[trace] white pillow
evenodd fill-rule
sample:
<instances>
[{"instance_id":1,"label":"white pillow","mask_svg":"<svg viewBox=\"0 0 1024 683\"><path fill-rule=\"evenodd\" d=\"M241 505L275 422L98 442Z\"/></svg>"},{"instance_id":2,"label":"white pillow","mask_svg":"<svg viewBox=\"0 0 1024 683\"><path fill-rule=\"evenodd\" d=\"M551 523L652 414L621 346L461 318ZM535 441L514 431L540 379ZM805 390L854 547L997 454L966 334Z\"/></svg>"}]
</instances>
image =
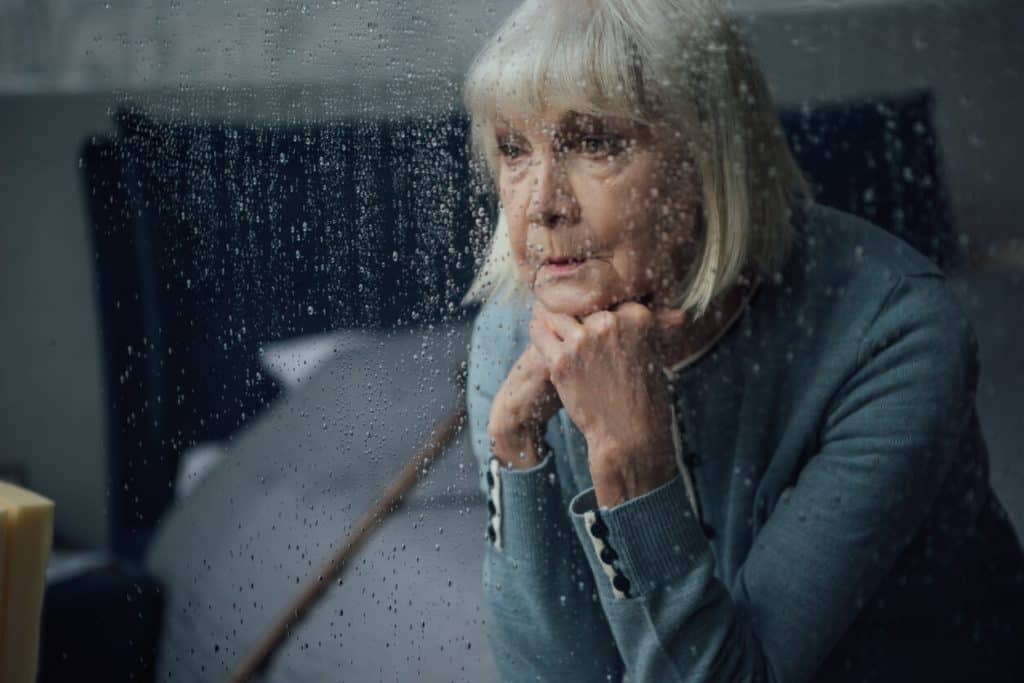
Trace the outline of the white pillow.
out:
<instances>
[{"instance_id":1,"label":"white pillow","mask_svg":"<svg viewBox=\"0 0 1024 683\"><path fill-rule=\"evenodd\" d=\"M263 369L289 393L311 378L333 358L365 347L372 342L373 334L363 331L343 330L281 340L261 345L260 361ZM198 444L182 453L179 462L175 488L175 499L179 500L191 493L199 482L224 458L224 448L220 443L211 441Z\"/></svg>"},{"instance_id":2,"label":"white pillow","mask_svg":"<svg viewBox=\"0 0 1024 683\"><path fill-rule=\"evenodd\" d=\"M330 556L458 399L452 372L465 358L469 334L468 324L375 333L364 348L332 357L297 389L288 392L223 445L224 457L197 488L164 515L145 557L145 567L164 585L166 602L158 662L158 680L221 682L258 641L318 566ZM486 512L466 429L370 540L352 563L287 639L261 678L266 683L339 680L470 680L485 683L499 680L486 640L481 574ZM293 357L287 365L308 368Z\"/></svg>"},{"instance_id":3,"label":"white pillow","mask_svg":"<svg viewBox=\"0 0 1024 683\"><path fill-rule=\"evenodd\" d=\"M180 456L175 486L175 499L180 500L189 494L199 482L203 478L223 459L224 451L219 442L204 442L184 451Z\"/></svg>"},{"instance_id":4,"label":"white pillow","mask_svg":"<svg viewBox=\"0 0 1024 683\"><path fill-rule=\"evenodd\" d=\"M295 389L303 382L308 380L333 357L364 347L371 343L373 337L371 333L357 330L344 330L315 335L311 335L281 340L261 345L261 363L265 370L286 389Z\"/></svg>"}]
</instances>

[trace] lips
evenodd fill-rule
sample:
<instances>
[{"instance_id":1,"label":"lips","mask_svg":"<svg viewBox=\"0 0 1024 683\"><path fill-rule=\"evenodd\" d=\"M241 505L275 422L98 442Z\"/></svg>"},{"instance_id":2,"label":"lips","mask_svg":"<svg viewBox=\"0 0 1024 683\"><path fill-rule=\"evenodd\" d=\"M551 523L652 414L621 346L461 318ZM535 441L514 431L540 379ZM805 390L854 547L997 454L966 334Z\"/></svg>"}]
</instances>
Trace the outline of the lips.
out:
<instances>
[{"instance_id":1,"label":"lips","mask_svg":"<svg viewBox=\"0 0 1024 683\"><path fill-rule=\"evenodd\" d=\"M549 275L559 275L572 273L587 262L587 258L573 258L566 257L562 258L549 258L543 264L543 268Z\"/></svg>"}]
</instances>

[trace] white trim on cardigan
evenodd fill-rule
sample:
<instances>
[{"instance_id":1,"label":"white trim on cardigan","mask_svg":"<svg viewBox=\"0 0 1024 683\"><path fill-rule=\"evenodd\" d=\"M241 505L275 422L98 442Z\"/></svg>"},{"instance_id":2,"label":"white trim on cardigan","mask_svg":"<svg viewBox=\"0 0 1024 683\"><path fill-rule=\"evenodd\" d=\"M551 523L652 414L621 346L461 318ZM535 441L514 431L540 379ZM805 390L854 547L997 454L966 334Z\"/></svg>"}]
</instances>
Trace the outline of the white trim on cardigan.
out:
<instances>
[{"instance_id":1,"label":"white trim on cardigan","mask_svg":"<svg viewBox=\"0 0 1024 683\"><path fill-rule=\"evenodd\" d=\"M494 546L497 550L501 551L503 547L502 542L502 508L501 489L500 466L498 459L492 458L489 463L489 467L492 478L492 483L490 489L490 498L495 507L495 511L491 518L490 523L495 533L494 542Z\"/></svg>"}]
</instances>

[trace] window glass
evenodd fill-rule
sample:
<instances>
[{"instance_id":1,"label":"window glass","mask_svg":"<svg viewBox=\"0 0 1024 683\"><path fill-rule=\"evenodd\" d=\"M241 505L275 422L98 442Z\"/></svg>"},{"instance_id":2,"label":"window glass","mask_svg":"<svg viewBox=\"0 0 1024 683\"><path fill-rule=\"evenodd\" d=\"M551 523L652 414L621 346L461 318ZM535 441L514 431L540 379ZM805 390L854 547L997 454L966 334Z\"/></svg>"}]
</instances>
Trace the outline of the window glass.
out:
<instances>
[{"instance_id":1,"label":"window glass","mask_svg":"<svg viewBox=\"0 0 1024 683\"><path fill-rule=\"evenodd\" d=\"M100 679L217 680L259 670L267 680L497 680L517 665L551 672L559 656L533 644L546 627L574 668L595 643L608 650L609 676L647 671L626 644L646 634L612 598L688 595L679 558L653 556L633 537L588 538L584 510L702 542L712 553L707 577L731 602L701 631L694 620L658 611L652 627L695 647L734 617L765 647L756 656L794 675L771 652L772 616L802 624L781 593L757 593L771 548L796 566L830 555L816 579L874 576L813 614L832 644L860 627L864 650L890 662L892 638L870 625L893 614L976 624L994 662L1013 619L973 610L979 600L1024 605L1024 571L973 569L976 582L1005 585L1004 599L953 582L946 612L928 612L935 556L962 567L977 526L1003 550L984 561L1017 568L1024 507L1018 402L1023 396L1024 195L1016 187L1020 142L1023 7L1017 2L929 0L671 0L568 2L521 26L505 24L501 74L535 63L570 74L548 86L548 119L503 108L493 120L467 106L467 73L518 3L403 0L68 2L0 2L0 115L2 122L0 269L4 378L0 383L0 477L46 495L57 504L39 641L41 681L75 672ZM500 395L531 338L531 304L465 296L548 271L535 296L568 326L631 301L654 311L703 302L716 312L658 339L654 358L676 371L627 395L623 356L572 356L583 388L573 395L552 350L574 334L562 329L533 361L547 373L545 419L514 448L494 434L514 412ZM791 220L802 238L758 277L724 257L698 273L714 225L746 236L744 256L765 263ZM676 478L700 524L616 508ZM602 468L599 455L618 443L661 451L631 488ZM557 609L593 608L602 625L568 637ZM882 550L862 567L837 561L856 532ZM947 471L879 482L897 458ZM488 480L491 454L523 451L499 487ZM630 118L620 86L656 72ZM735 45L708 19L720 10L737 29ZM822 667L860 666L808 645ZM851 504L860 482L887 502ZM903 361L931 377L901 384ZM798 168L811 204L791 199ZM793 536L777 536L792 504ZM604 84L579 80L606 67ZM501 96L527 104L527 91Z\"/></svg>"}]
</instances>

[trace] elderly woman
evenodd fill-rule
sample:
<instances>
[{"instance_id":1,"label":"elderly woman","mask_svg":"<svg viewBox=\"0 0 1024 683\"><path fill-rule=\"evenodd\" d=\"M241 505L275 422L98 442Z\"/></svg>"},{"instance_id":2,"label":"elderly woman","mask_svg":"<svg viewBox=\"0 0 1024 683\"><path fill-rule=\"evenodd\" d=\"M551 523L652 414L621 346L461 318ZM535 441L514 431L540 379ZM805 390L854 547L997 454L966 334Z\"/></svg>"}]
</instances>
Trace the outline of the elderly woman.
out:
<instances>
[{"instance_id":1,"label":"elderly woman","mask_svg":"<svg viewBox=\"0 0 1024 683\"><path fill-rule=\"evenodd\" d=\"M810 202L759 73L736 32L713 0L529 0L507 20L472 65L466 89L475 146L501 199L489 254L468 297L484 303L474 326L469 377L471 432L489 500L485 577L489 631L498 665L507 680L635 681L1000 679L1017 674L1010 646L1020 639L1024 572L1019 543L987 481L987 456L973 401L978 369L975 336L938 269L913 249L871 224Z\"/></svg>"}]
</instances>

